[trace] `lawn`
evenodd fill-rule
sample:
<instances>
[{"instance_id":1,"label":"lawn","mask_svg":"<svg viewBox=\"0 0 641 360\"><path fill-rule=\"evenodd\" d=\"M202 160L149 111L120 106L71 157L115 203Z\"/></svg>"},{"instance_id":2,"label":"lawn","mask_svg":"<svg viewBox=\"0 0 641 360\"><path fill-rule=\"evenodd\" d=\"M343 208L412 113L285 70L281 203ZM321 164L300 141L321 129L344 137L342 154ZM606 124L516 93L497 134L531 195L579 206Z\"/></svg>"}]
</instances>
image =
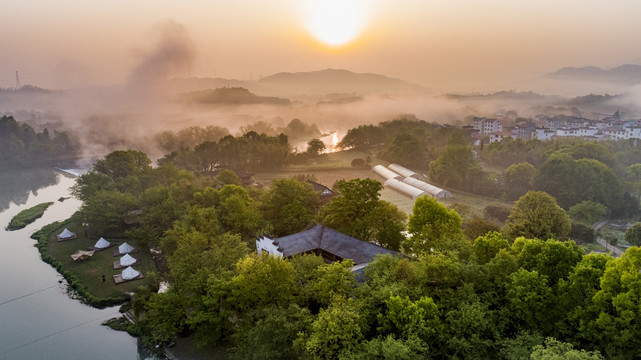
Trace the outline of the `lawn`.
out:
<instances>
[{"instance_id":1,"label":"lawn","mask_svg":"<svg viewBox=\"0 0 641 360\"><path fill-rule=\"evenodd\" d=\"M52 233L48 236L45 252L62 266L63 270L76 277L79 283L85 286L88 293L97 299L112 298L123 298L127 292L133 292L140 286L149 284L151 273L156 271L149 249L127 239L119 239L109 238L105 239L118 245L126 241L139 251L130 255L140 261L140 265L133 267L144 274L144 279L135 280L116 285L112 276L120 273L123 269L113 270L113 262L120 258L113 256L112 251L118 247L113 247L100 251L95 252L91 258L78 262L73 261L70 255L79 249L85 250L94 244L99 239L87 238L83 229L78 222L68 222L62 224ZM76 233L79 238L60 242L56 238L56 234L60 233L65 227ZM106 281L102 282L102 275L105 275Z\"/></svg>"},{"instance_id":2,"label":"lawn","mask_svg":"<svg viewBox=\"0 0 641 360\"><path fill-rule=\"evenodd\" d=\"M23 210L13 217L7 227L7 230L16 230L24 228L26 226L42 216L47 208L53 204L53 202L46 202L34 206L28 209Z\"/></svg>"}]
</instances>

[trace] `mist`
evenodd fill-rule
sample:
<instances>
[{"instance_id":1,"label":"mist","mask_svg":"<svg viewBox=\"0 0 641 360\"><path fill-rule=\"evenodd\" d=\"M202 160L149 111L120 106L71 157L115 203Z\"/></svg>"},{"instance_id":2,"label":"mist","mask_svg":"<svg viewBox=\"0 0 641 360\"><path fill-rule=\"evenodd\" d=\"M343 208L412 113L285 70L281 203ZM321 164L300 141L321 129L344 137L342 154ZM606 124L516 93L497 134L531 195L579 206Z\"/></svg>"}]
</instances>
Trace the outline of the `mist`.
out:
<instances>
[{"instance_id":1,"label":"mist","mask_svg":"<svg viewBox=\"0 0 641 360\"><path fill-rule=\"evenodd\" d=\"M215 126L227 129L232 134L239 134L241 129L257 122L267 122L275 128L283 126L293 119L316 125L322 134L335 133L341 138L350 128L365 124L374 124L392 119L409 113L419 119L438 124L468 125L472 116L494 117L498 112L515 111L519 117L531 118L536 115L574 114L578 111L589 117L591 113L611 113L622 108L630 116L638 116L641 102L641 85L618 87L617 97L595 97L596 101L572 104L572 96L589 94L591 89L602 90L598 85L585 85L543 77L519 85L519 89L545 89L542 94L517 91L465 94L431 92L416 84L375 74L358 74L343 70L331 70L269 78L264 81L190 77L192 65L198 62L198 49L186 26L173 20L166 20L151 26L146 34L149 41L133 50L135 60L123 84L85 87L62 90L4 91L0 99L0 113L16 115L17 120L28 122L37 129L69 130L78 136L83 148L82 165L88 165L113 150L134 149L146 152L153 158L161 158L166 150L159 148L154 136L165 131L177 131L195 126ZM291 105L283 106L264 104L225 104L214 106L190 106L177 100L185 93L230 86L244 87L257 96L272 97L278 96L291 101Z\"/></svg>"}]
</instances>

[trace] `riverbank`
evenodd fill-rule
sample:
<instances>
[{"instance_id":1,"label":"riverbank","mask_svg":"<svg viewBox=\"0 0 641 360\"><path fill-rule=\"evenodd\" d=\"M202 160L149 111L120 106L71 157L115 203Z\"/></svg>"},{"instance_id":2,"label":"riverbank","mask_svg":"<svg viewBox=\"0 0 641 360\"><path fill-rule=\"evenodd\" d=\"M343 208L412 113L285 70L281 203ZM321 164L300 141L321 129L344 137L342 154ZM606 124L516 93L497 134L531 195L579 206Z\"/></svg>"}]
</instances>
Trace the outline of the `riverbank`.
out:
<instances>
[{"instance_id":1,"label":"riverbank","mask_svg":"<svg viewBox=\"0 0 641 360\"><path fill-rule=\"evenodd\" d=\"M122 269L113 270L113 263L120 258L112 256L112 251L115 247L96 252L89 259L78 262L73 261L70 255L79 249L85 250L89 247L94 245L97 239L91 239L87 237L77 217L76 213L69 219L61 222L57 222L47 225L30 236L38 241L37 246L43 261L55 268L67 281L72 289L81 297L82 301L96 308L103 308L109 306L122 304L137 289L141 286L157 285L157 278L154 264L149 250L127 239L107 239L119 245L126 241L139 250L133 256L140 261L140 265L136 265L135 269L143 273L144 278L117 284L113 281L113 276L121 273ZM59 242L55 236L66 227L77 235L77 239Z\"/></svg>"}]
</instances>

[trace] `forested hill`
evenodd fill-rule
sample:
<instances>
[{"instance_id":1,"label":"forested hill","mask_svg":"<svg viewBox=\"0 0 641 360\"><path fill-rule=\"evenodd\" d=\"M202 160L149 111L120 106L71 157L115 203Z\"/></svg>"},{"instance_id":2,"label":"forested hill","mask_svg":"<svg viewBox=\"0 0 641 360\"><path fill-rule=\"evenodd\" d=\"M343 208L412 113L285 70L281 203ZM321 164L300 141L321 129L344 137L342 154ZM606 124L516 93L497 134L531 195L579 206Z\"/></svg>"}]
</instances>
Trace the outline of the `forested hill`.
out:
<instances>
[{"instance_id":1,"label":"forested hill","mask_svg":"<svg viewBox=\"0 0 641 360\"><path fill-rule=\"evenodd\" d=\"M226 87L185 93L179 96L179 101L186 104L215 105L244 105L263 104L284 106L291 105L291 100L282 98L259 96L242 87Z\"/></svg>"}]
</instances>

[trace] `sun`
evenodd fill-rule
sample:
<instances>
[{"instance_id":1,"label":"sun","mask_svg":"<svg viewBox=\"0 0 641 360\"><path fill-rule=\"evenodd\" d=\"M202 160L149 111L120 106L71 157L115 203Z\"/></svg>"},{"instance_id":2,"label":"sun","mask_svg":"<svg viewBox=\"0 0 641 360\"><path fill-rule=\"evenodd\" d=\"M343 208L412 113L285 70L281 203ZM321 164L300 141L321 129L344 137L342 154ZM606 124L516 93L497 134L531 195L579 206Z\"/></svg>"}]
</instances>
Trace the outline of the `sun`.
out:
<instances>
[{"instance_id":1,"label":"sun","mask_svg":"<svg viewBox=\"0 0 641 360\"><path fill-rule=\"evenodd\" d=\"M365 26L367 15L367 1L361 0L311 0L306 2L305 13L305 26L310 33L319 40L328 45L333 46L339 46L344 45L357 38L362 32Z\"/></svg>"}]
</instances>

